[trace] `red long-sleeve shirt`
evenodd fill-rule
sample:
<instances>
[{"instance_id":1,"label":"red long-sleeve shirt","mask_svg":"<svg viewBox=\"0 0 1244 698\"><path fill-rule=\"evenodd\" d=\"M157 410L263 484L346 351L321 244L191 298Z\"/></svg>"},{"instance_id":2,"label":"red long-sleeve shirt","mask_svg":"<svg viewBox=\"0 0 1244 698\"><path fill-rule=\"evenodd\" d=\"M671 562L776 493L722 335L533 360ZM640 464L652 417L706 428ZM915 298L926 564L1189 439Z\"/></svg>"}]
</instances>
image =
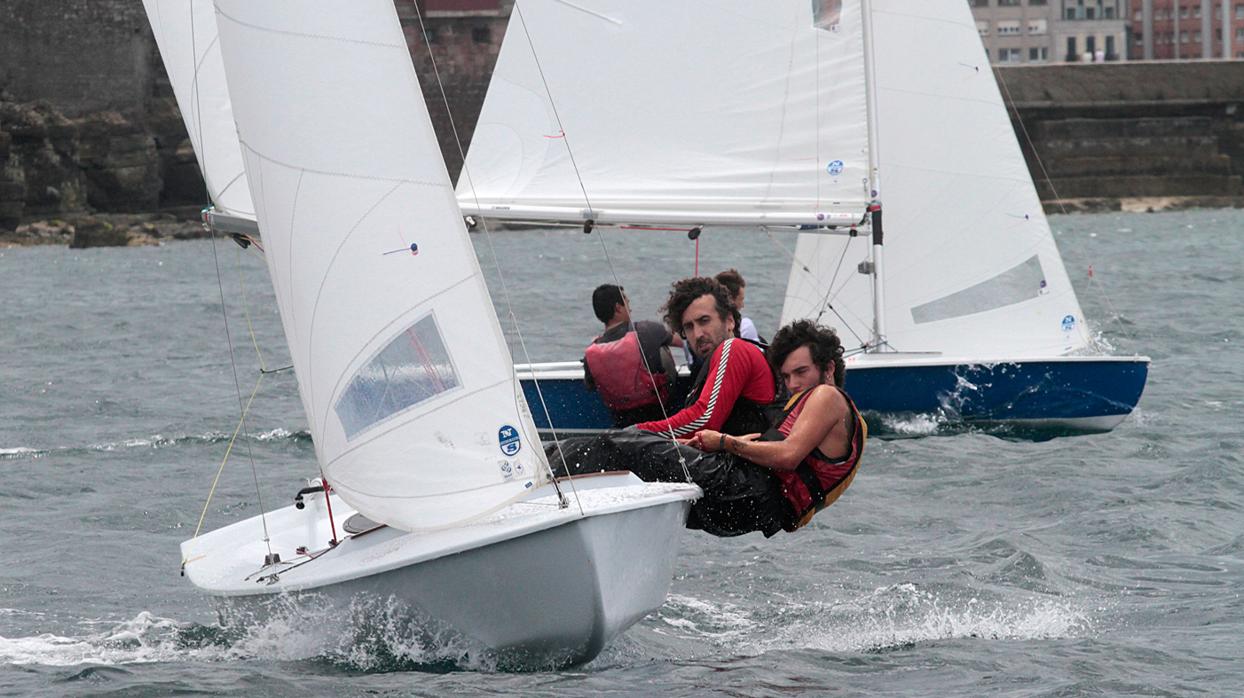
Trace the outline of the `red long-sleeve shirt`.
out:
<instances>
[{"instance_id":1,"label":"red long-sleeve shirt","mask_svg":"<svg viewBox=\"0 0 1244 698\"><path fill-rule=\"evenodd\" d=\"M775 399L775 387L771 373L761 349L746 341L728 337L714 352L710 358L707 378L695 403L664 420L646 422L636 425L638 429L668 434L672 430L675 437L686 437L704 429L720 430L740 397L766 405Z\"/></svg>"}]
</instances>

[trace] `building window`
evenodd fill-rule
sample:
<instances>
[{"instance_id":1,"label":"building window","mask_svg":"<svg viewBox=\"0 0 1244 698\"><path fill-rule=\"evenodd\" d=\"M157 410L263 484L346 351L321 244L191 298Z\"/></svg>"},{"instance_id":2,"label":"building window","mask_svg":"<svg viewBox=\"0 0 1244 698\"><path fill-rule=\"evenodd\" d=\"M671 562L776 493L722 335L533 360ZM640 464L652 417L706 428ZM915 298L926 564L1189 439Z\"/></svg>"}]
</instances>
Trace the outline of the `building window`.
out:
<instances>
[{"instance_id":1,"label":"building window","mask_svg":"<svg viewBox=\"0 0 1244 698\"><path fill-rule=\"evenodd\" d=\"M1184 44L1188 43L1189 39L1188 32L1186 31L1181 31L1180 34L1179 42Z\"/></svg>"},{"instance_id":2,"label":"building window","mask_svg":"<svg viewBox=\"0 0 1244 698\"><path fill-rule=\"evenodd\" d=\"M1239 20L1244 19L1244 4L1237 4L1234 8L1234 15L1235 19Z\"/></svg>"},{"instance_id":3,"label":"building window","mask_svg":"<svg viewBox=\"0 0 1244 698\"><path fill-rule=\"evenodd\" d=\"M1044 62L1048 60L1048 51L1047 47L1033 47L1029 49L1029 62Z\"/></svg>"},{"instance_id":4,"label":"building window","mask_svg":"<svg viewBox=\"0 0 1244 698\"><path fill-rule=\"evenodd\" d=\"M1076 8L1071 6L1065 7L1065 18L1068 20L1076 20Z\"/></svg>"},{"instance_id":5,"label":"building window","mask_svg":"<svg viewBox=\"0 0 1244 698\"><path fill-rule=\"evenodd\" d=\"M998 50L998 61L1001 63L1017 63L1021 61L1021 56L1020 49L1016 48L1003 48Z\"/></svg>"},{"instance_id":6,"label":"building window","mask_svg":"<svg viewBox=\"0 0 1244 698\"><path fill-rule=\"evenodd\" d=\"M1031 6L1043 6L1047 5L1047 0L1030 0L1028 4Z\"/></svg>"},{"instance_id":7,"label":"building window","mask_svg":"<svg viewBox=\"0 0 1244 698\"><path fill-rule=\"evenodd\" d=\"M976 24L977 29L980 36L989 36L989 23L986 21L977 21Z\"/></svg>"},{"instance_id":8,"label":"building window","mask_svg":"<svg viewBox=\"0 0 1244 698\"><path fill-rule=\"evenodd\" d=\"M1027 32L1030 35L1044 35L1047 31L1047 19L1035 19L1028 21Z\"/></svg>"},{"instance_id":9,"label":"building window","mask_svg":"<svg viewBox=\"0 0 1244 698\"><path fill-rule=\"evenodd\" d=\"M988 0L971 0L971 7L988 7Z\"/></svg>"},{"instance_id":10,"label":"building window","mask_svg":"<svg viewBox=\"0 0 1244 698\"><path fill-rule=\"evenodd\" d=\"M491 31L489 27L485 26L477 26L472 29L472 39L474 43L485 44L491 42Z\"/></svg>"},{"instance_id":11,"label":"building window","mask_svg":"<svg viewBox=\"0 0 1244 698\"><path fill-rule=\"evenodd\" d=\"M996 29L998 35L1018 35L1020 32L1020 22L1017 20L1005 20L997 22Z\"/></svg>"},{"instance_id":12,"label":"building window","mask_svg":"<svg viewBox=\"0 0 1244 698\"><path fill-rule=\"evenodd\" d=\"M1237 28L1235 32L1235 40L1239 42L1244 42L1244 28Z\"/></svg>"},{"instance_id":13,"label":"building window","mask_svg":"<svg viewBox=\"0 0 1244 698\"><path fill-rule=\"evenodd\" d=\"M1112 6L1107 6L1103 8L1103 17L1106 19L1113 19L1115 14L1115 8Z\"/></svg>"},{"instance_id":14,"label":"building window","mask_svg":"<svg viewBox=\"0 0 1244 698\"><path fill-rule=\"evenodd\" d=\"M1065 58L1066 62L1075 62L1078 60L1077 49L1077 41L1076 37L1067 37L1066 44L1066 56Z\"/></svg>"},{"instance_id":15,"label":"building window","mask_svg":"<svg viewBox=\"0 0 1244 698\"><path fill-rule=\"evenodd\" d=\"M998 6L1018 6L1021 4L1019 0L998 0Z\"/></svg>"},{"instance_id":16,"label":"building window","mask_svg":"<svg viewBox=\"0 0 1244 698\"><path fill-rule=\"evenodd\" d=\"M1105 60L1110 61L1118 60L1115 51L1115 37L1111 35L1105 36Z\"/></svg>"}]
</instances>

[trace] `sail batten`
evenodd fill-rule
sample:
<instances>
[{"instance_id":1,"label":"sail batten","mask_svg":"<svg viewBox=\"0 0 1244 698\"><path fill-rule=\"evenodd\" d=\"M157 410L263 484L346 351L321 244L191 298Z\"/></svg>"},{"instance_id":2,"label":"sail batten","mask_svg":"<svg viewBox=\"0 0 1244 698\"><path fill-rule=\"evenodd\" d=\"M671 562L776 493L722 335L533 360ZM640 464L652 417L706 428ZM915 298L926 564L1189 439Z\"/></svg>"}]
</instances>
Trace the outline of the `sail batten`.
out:
<instances>
[{"instance_id":1,"label":"sail batten","mask_svg":"<svg viewBox=\"0 0 1244 698\"><path fill-rule=\"evenodd\" d=\"M513 501L544 480L547 466L479 267L459 211L391 0L349 2L254 3L243 0L217 0L221 46L246 171L299 389L323 474L347 502L371 519L407 530L437 529L471 519Z\"/></svg>"}]
</instances>

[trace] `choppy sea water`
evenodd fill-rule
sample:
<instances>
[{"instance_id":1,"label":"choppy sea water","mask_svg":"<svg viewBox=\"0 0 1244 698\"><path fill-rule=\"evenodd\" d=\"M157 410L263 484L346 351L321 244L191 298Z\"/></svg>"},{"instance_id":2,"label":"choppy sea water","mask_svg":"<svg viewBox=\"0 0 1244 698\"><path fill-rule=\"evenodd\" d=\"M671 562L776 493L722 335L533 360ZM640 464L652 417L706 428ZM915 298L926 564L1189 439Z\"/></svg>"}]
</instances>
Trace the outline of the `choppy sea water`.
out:
<instances>
[{"instance_id":1,"label":"choppy sea water","mask_svg":"<svg viewBox=\"0 0 1244 698\"><path fill-rule=\"evenodd\" d=\"M1244 516L1241 512L1244 312L1244 213L1234 211L1057 216L1051 222L1087 315L1117 351L1152 356L1149 384L1136 414L1111 433L1037 442L942 425L932 416L885 425L894 438L871 441L863 469L849 493L799 534L721 540L689 531L667 604L616 641L589 665L560 672L501 673L459 648L421 645L378 609L349 621L291 616L259 628L223 629L206 600L178 575L178 543L191 535L240 411L222 313L222 288L243 398L249 395L261 359L270 368L288 363L262 262L229 243L179 242L156 248L75 250L49 247L0 251L0 694L441 694L454 693L698 695L702 694L1237 695L1244 691ZM517 316L522 333L507 329L517 361L575 356L597 328L587 301L593 286L618 274L637 310L654 315L669 281L694 270L694 244L681 235L607 232L612 272L596 237L562 229L475 236L504 325ZM312 469L313 451L290 374L267 376L207 512L209 529L257 513L254 477L267 506L284 505ZM747 311L763 329L776 324L792 239L710 229L699 241L702 272L736 265L749 278Z\"/></svg>"}]
</instances>

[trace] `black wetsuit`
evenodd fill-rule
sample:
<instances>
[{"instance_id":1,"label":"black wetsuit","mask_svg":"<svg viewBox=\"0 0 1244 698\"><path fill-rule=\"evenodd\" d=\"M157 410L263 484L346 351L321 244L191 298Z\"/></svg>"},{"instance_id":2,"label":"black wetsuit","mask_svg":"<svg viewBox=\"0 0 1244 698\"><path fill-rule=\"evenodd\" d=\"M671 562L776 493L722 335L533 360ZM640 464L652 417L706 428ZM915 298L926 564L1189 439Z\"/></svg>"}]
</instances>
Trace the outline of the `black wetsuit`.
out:
<instances>
[{"instance_id":1,"label":"black wetsuit","mask_svg":"<svg viewBox=\"0 0 1244 698\"><path fill-rule=\"evenodd\" d=\"M795 513L782 491L781 483L771 470L725 452L706 453L692 447L679 445L665 435L633 429L608 431L592 437L571 438L545 446L550 464L558 475L564 474L566 465L573 475L604 471L629 470L645 481L686 482L687 478L678 457L680 453L692 480L706 492L706 496L693 503L686 526L726 538L760 530L767 538L791 525Z\"/></svg>"}]
</instances>

